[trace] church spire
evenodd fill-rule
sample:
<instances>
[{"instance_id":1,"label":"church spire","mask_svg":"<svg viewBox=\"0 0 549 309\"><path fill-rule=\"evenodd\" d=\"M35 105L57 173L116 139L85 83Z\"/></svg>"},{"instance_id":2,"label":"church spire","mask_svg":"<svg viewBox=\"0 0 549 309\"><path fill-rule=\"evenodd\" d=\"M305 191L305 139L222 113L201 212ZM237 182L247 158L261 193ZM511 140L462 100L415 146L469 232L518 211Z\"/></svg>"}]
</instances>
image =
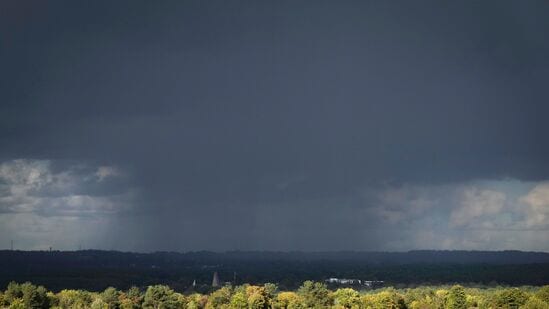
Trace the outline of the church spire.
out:
<instances>
[{"instance_id":1,"label":"church spire","mask_svg":"<svg viewBox=\"0 0 549 309\"><path fill-rule=\"evenodd\" d=\"M214 272L212 282L212 287L218 287L220 286L220 282L219 277L217 272Z\"/></svg>"}]
</instances>

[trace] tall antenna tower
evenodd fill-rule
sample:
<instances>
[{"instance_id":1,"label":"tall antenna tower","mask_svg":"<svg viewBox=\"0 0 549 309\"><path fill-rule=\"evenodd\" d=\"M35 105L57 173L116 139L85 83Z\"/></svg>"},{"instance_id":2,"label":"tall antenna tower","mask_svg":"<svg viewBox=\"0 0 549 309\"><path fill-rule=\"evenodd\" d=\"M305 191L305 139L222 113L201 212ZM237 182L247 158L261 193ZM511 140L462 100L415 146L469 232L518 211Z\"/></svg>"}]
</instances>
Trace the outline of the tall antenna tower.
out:
<instances>
[{"instance_id":1,"label":"tall antenna tower","mask_svg":"<svg viewBox=\"0 0 549 309\"><path fill-rule=\"evenodd\" d=\"M11 241L11 251L15 250L14 249L14 243L12 239Z\"/></svg>"}]
</instances>

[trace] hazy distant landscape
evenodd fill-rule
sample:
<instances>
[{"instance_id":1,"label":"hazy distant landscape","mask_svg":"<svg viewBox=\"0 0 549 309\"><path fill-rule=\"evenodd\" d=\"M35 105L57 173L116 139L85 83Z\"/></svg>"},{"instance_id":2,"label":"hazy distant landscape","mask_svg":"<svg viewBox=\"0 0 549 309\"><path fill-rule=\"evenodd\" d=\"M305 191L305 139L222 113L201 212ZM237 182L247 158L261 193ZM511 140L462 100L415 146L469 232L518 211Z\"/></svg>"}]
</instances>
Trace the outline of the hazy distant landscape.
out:
<instances>
[{"instance_id":1,"label":"hazy distant landscape","mask_svg":"<svg viewBox=\"0 0 549 309\"><path fill-rule=\"evenodd\" d=\"M207 288L211 286L213 273L218 272L220 281L238 285L247 283L251 284L276 283L281 289L295 289L307 280L323 281L329 278L344 278L377 281L383 281L385 286L406 287L458 283L471 286L488 286L507 285L512 286L549 284L549 253L510 251L414 251L398 253L384 252L319 252L315 253L293 252L242 252L236 251L223 253L205 252L177 253L173 252L141 253L90 250L80 251L6 251L0 251L0 286L5 286L11 281L23 282L28 281L46 286L55 291L68 288L100 291L110 286L125 290L133 285L143 287L155 284L166 284L180 291L186 290L195 282L197 286Z\"/></svg>"}]
</instances>

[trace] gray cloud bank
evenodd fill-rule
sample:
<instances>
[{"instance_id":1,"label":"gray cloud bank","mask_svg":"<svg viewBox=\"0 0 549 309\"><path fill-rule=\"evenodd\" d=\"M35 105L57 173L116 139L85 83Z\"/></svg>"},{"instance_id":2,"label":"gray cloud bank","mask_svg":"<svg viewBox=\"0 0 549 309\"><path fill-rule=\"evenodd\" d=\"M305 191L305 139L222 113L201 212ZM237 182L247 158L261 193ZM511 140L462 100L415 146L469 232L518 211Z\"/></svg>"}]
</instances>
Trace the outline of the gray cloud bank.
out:
<instances>
[{"instance_id":1,"label":"gray cloud bank","mask_svg":"<svg viewBox=\"0 0 549 309\"><path fill-rule=\"evenodd\" d=\"M88 247L131 250L262 249L328 250L332 249L397 250L424 248L548 250L548 236L549 124L548 120L549 42L549 8L542 2L455 3L361 2L254 2L188 1L169 4L98 1L92 3L25 1L4 1L0 6L0 223L0 241L7 245L12 238L23 248L72 248L83 242Z\"/></svg>"}]
</instances>

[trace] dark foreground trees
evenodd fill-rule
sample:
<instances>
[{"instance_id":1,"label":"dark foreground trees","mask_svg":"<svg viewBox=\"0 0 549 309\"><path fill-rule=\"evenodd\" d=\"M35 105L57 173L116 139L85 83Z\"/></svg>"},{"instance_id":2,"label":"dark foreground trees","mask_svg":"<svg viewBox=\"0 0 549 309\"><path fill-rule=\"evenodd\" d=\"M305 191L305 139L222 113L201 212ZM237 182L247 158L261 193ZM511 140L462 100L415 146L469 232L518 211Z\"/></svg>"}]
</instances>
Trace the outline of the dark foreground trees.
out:
<instances>
[{"instance_id":1,"label":"dark foreground trees","mask_svg":"<svg viewBox=\"0 0 549 309\"><path fill-rule=\"evenodd\" d=\"M269 309L325 309L329 308L338 309L462 309L470 308L489 309L549 309L549 286L540 287L502 288L467 288L459 285L447 286L423 287L399 290L391 288L363 291L343 287L335 290L330 290L323 283L307 281L296 291L278 291L278 287L273 284L257 285L225 286L215 290L208 294L202 294L192 291L178 292L165 285L154 285L142 290L136 287L123 291L110 287L101 292L91 292L83 290L63 290L57 293L47 291L44 287L26 283L10 283L0 295L0 308L19 309L51 308L58 309L136 309L140 308L155 309Z\"/></svg>"},{"instance_id":2,"label":"dark foreground trees","mask_svg":"<svg viewBox=\"0 0 549 309\"><path fill-rule=\"evenodd\" d=\"M35 309L50 308L50 302L47 294L47 290L42 286L36 286L30 283L18 284L13 282L8 285L5 292L0 297L0 303L5 306L8 305L12 308L22 308Z\"/></svg>"}]
</instances>

